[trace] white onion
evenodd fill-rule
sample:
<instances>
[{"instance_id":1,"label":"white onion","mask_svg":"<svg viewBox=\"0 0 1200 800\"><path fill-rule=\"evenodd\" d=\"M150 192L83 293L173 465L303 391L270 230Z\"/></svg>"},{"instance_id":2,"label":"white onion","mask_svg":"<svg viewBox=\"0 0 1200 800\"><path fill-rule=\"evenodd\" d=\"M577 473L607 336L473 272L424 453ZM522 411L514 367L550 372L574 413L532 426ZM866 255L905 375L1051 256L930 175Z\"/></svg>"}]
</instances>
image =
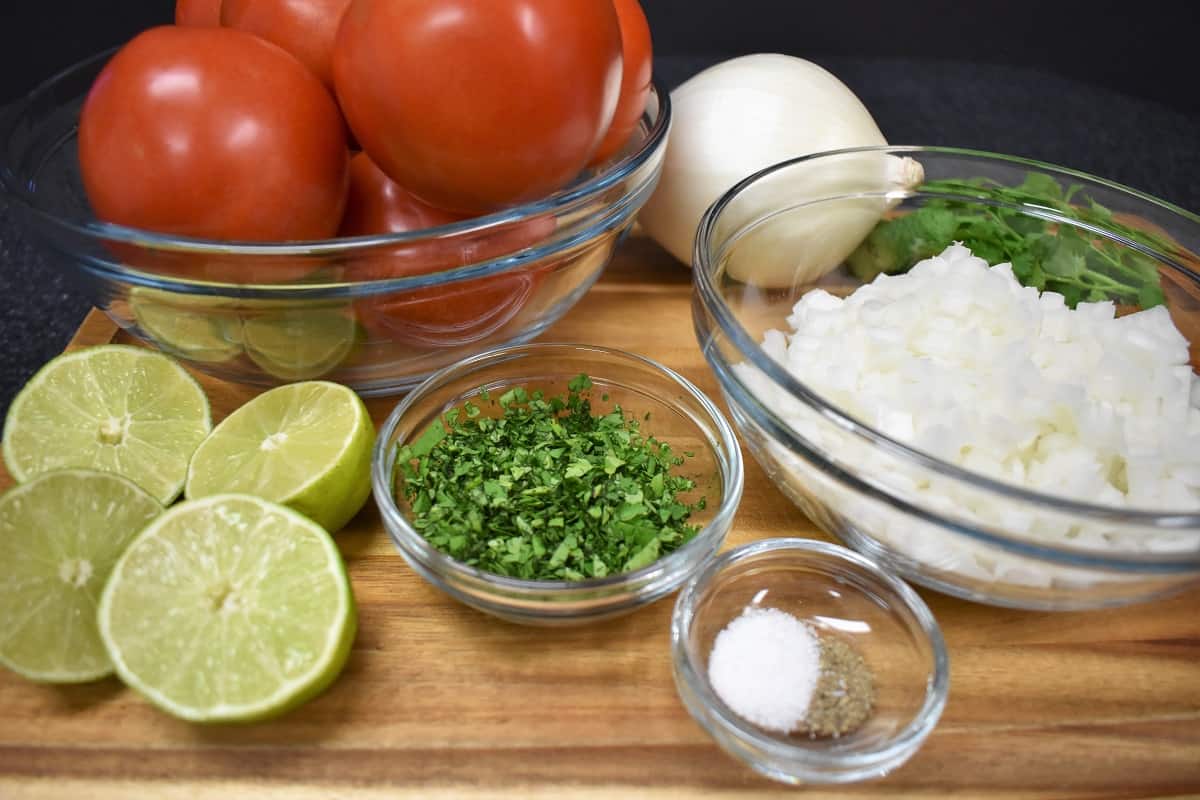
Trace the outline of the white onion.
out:
<instances>
[{"instance_id":1,"label":"white onion","mask_svg":"<svg viewBox=\"0 0 1200 800\"><path fill-rule=\"evenodd\" d=\"M1188 437L1189 424L1200 423L1200 410L1190 404L1194 377L1188 363L1187 340L1177 331L1164 305L1116 318L1113 302L1083 303L1069 310L1058 294L1021 286L1007 263L991 267L960 244L951 246L938 256L921 262L901 276L879 278L842 300L817 289L800 298L787 320L794 332L764 340L764 347L797 377L844 410L873 427L943 459L1002 480L1078 500L1119 506L1190 511L1200 509L1200 438Z\"/></svg>"},{"instance_id":2,"label":"white onion","mask_svg":"<svg viewBox=\"0 0 1200 800\"><path fill-rule=\"evenodd\" d=\"M899 276L882 275L843 299L821 290L808 291L794 306L785 330L767 330L762 349L806 385L856 419L941 460L1037 492L1110 507L1189 513L1200 510L1200 380L1190 367L1187 341L1174 325L1165 305L1117 317L1112 302L1084 303L1068 310L1061 295L1019 285L1007 263L991 267L957 243ZM1144 533L1113 523L1069 518L909 466L836 428L746 362L734 367L747 387L805 440L840 464L904 499L969 525L977 521L1038 543L1116 552L1175 552L1197 548L1196 536L1188 530ZM1044 563L972 540L865 499L773 441L768 448L781 468L772 473L798 494L818 496L856 527L925 566L965 577L1036 586L1081 586L1121 579L1113 574Z\"/></svg>"},{"instance_id":3,"label":"white onion","mask_svg":"<svg viewBox=\"0 0 1200 800\"><path fill-rule=\"evenodd\" d=\"M839 79L814 63L794 57L775 54L756 54L725 61L697 74L672 92L673 122L659 184L639 216L647 233L683 263L691 264L693 242L703 211L736 183L760 169L794 157L848 147L886 145L886 141L865 106ZM838 205L823 213L812 214L759 240L776 239L775 247L761 248L768 258L744 259L728 266L732 277L765 286L785 286L814 278L838 265L868 234L887 206L882 200ZM793 188L808 194L835 194L842 183L912 187L924 178L919 166L910 159L880 156L842 165L857 174L822 175L817 187L808 179L803 186L780 186L781 193ZM801 253L804 261L771 259L771 252ZM786 203L786 196L771 197L773 201Z\"/></svg>"}]
</instances>

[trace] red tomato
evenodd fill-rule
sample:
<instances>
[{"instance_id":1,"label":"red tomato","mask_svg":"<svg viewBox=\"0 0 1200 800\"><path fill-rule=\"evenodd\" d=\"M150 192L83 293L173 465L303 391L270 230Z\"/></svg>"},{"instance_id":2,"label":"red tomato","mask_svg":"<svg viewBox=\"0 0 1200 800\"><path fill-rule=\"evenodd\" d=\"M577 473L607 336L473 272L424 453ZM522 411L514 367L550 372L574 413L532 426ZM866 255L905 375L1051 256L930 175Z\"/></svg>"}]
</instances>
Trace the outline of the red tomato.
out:
<instances>
[{"instance_id":1,"label":"red tomato","mask_svg":"<svg viewBox=\"0 0 1200 800\"><path fill-rule=\"evenodd\" d=\"M608 128L619 93L621 66L620 26L611 0L404 0L353 0L343 19L334 48L333 65L337 95L356 138L385 173L428 204L473 215L545 196L568 183L583 169Z\"/></svg>"},{"instance_id":2,"label":"red tomato","mask_svg":"<svg viewBox=\"0 0 1200 800\"><path fill-rule=\"evenodd\" d=\"M357 236L384 233L408 232L450 224L468 218L427 205L391 180L372 162L366 153L358 153L350 159L350 183L344 215L339 230L339 236Z\"/></svg>"},{"instance_id":3,"label":"red tomato","mask_svg":"<svg viewBox=\"0 0 1200 800\"><path fill-rule=\"evenodd\" d=\"M613 0L620 24L623 50L623 69L620 96L612 122L603 140L589 163L594 165L605 161L620 150L631 136L643 114L651 86L652 72L652 44L649 24L638 0Z\"/></svg>"},{"instance_id":4,"label":"red tomato","mask_svg":"<svg viewBox=\"0 0 1200 800\"><path fill-rule=\"evenodd\" d=\"M462 281L450 285L369 298L355 304L361 321L369 328L387 336L440 345L453 345L479 340L512 319L530 297L540 278L540 271L526 269L492 277ZM517 223L504 224L484 231L439 237L367 255L347 266L347 277L363 280L394 278L440 271L514 253L548 236L556 227L553 218L541 217ZM351 181L345 216L339 234L349 236L416 231L461 221L466 217L429 206L389 179L363 152L351 158Z\"/></svg>"},{"instance_id":5,"label":"red tomato","mask_svg":"<svg viewBox=\"0 0 1200 800\"><path fill-rule=\"evenodd\" d=\"M197 281L239 284L271 284L301 281L328 267L327 259L316 257L238 254L234 255L209 254L203 256L193 252L151 249L138 245L122 243L109 243L108 248L125 267L140 271Z\"/></svg>"},{"instance_id":6,"label":"red tomato","mask_svg":"<svg viewBox=\"0 0 1200 800\"><path fill-rule=\"evenodd\" d=\"M333 80L331 63L333 46L338 26L350 0L224 0L220 10L221 25L247 31L275 43L294 55L313 71L322 82L332 90Z\"/></svg>"},{"instance_id":7,"label":"red tomato","mask_svg":"<svg viewBox=\"0 0 1200 800\"><path fill-rule=\"evenodd\" d=\"M337 105L321 84L299 61L273 44L238 30L165 26L145 31L123 47L103 69L84 103L79 126L79 155L84 188L98 218L143 229L199 238L252 241L312 240L334 236L343 210L348 180L348 153Z\"/></svg>"},{"instance_id":8,"label":"red tomato","mask_svg":"<svg viewBox=\"0 0 1200 800\"><path fill-rule=\"evenodd\" d=\"M481 341L512 321L532 297L538 278L534 273L526 273L467 281L436 289L415 290L379 299L357 301L355 305L359 320L367 330L387 338L440 347L460 346Z\"/></svg>"},{"instance_id":9,"label":"red tomato","mask_svg":"<svg viewBox=\"0 0 1200 800\"><path fill-rule=\"evenodd\" d=\"M175 23L180 26L203 27L217 27L221 24L220 19L222 0L177 0L175 12Z\"/></svg>"}]
</instances>

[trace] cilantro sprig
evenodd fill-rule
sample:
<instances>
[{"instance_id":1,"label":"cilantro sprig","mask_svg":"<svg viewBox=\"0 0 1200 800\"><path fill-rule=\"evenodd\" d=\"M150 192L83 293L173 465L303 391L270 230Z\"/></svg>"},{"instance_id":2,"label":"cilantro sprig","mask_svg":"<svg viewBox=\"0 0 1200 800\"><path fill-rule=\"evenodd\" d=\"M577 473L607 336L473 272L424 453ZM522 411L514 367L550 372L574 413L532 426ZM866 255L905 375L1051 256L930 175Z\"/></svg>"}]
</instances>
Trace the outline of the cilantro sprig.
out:
<instances>
[{"instance_id":1,"label":"cilantro sprig","mask_svg":"<svg viewBox=\"0 0 1200 800\"><path fill-rule=\"evenodd\" d=\"M880 273L896 274L907 270L920 260L934 256L957 240L991 264L1009 262L1021 284L1062 294L1070 308L1081 302L1112 300L1148 308L1165 302L1154 259L1071 225L1060 225L1008 208L934 198L913 212L880 223L847 261L856 276L868 282ZM1082 185L1072 185L1065 191L1052 177L1031 171L1020 185L1010 188L987 178L937 180L923 183L922 191L975 195L1004 203L1041 206L1066 217L1104 229L1152 248L1169 251L1172 245L1146 231L1121 223L1106 207L1081 195Z\"/></svg>"},{"instance_id":2,"label":"cilantro sprig","mask_svg":"<svg viewBox=\"0 0 1200 800\"><path fill-rule=\"evenodd\" d=\"M586 374L570 380L566 396L546 397L543 392L514 387L496 399L481 389L478 403L469 401L444 416L396 454L399 473L397 492L410 506L414 527L435 547L459 561L495 574L534 580L580 580L644 568L694 537L699 527L688 522L693 513L704 508L704 498L690 504L681 498L696 488L693 480L672 472L686 460L667 444L641 432L641 423L617 406L605 414L593 415L588 391L594 385Z\"/></svg>"}]
</instances>

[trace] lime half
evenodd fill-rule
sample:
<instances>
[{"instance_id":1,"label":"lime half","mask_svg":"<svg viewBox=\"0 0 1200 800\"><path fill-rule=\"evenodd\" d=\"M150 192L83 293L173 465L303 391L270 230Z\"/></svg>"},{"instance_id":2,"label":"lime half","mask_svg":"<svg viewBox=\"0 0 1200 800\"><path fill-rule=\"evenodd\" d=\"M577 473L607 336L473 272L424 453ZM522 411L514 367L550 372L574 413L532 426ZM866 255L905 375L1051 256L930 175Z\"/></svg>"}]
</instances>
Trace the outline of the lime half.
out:
<instances>
[{"instance_id":1,"label":"lime half","mask_svg":"<svg viewBox=\"0 0 1200 800\"><path fill-rule=\"evenodd\" d=\"M325 375L346 360L358 338L357 324L343 306L291 309L246 318L242 333L245 350L250 359L267 373L283 380L307 380Z\"/></svg>"},{"instance_id":2,"label":"lime half","mask_svg":"<svg viewBox=\"0 0 1200 800\"><path fill-rule=\"evenodd\" d=\"M48 362L15 397L7 415L2 448L4 460L14 479L21 483L43 472L65 468L86 468L115 473L131 479L163 503L170 503L182 489L190 456L211 429L210 405L200 385L172 358L147 349L120 345L104 345L63 354Z\"/></svg>"},{"instance_id":3,"label":"lime half","mask_svg":"<svg viewBox=\"0 0 1200 800\"><path fill-rule=\"evenodd\" d=\"M220 363L228 361L242 352L242 322L236 311L228 307L228 299L202 296L183 296L138 286L131 292L130 305L135 320L145 335L165 352L188 360L205 363Z\"/></svg>"},{"instance_id":4,"label":"lime half","mask_svg":"<svg viewBox=\"0 0 1200 800\"><path fill-rule=\"evenodd\" d=\"M277 715L316 695L336 678L347 659L356 630L356 613L350 586L339 551L328 534L310 520L282 506L246 495L220 495L176 505L153 522L133 541L114 568L99 602L99 632L121 679L168 713L195 722L249 721Z\"/></svg>"},{"instance_id":5,"label":"lime half","mask_svg":"<svg viewBox=\"0 0 1200 800\"><path fill-rule=\"evenodd\" d=\"M163 510L158 501L130 481L110 473L87 470L64 470L44 474L5 493L0 499L0 663L30 679L49 682L79 682L97 679L111 673L113 668L96 628L96 606L105 581L127 544Z\"/></svg>"},{"instance_id":6,"label":"lime half","mask_svg":"<svg viewBox=\"0 0 1200 800\"><path fill-rule=\"evenodd\" d=\"M370 492L370 459L374 436L374 427L362 400L348 387L328 382L304 382L277 387L254 398L225 419L196 450L188 472L186 494L189 499L230 492L251 494L290 506L333 532L345 525L362 506Z\"/></svg>"}]
</instances>

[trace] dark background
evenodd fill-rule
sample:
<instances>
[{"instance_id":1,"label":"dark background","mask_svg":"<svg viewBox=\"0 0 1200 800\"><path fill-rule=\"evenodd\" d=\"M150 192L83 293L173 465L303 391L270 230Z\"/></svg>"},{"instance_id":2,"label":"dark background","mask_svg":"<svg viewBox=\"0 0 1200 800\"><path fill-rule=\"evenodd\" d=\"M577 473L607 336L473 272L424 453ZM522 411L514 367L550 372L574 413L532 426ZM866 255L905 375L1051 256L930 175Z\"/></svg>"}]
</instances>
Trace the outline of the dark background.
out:
<instances>
[{"instance_id":1,"label":"dark background","mask_svg":"<svg viewBox=\"0 0 1200 800\"><path fill-rule=\"evenodd\" d=\"M891 143L959 146L1018 155L1060 164L1124 183L1194 211L1200 211L1200 93L1197 89L1200 14L1193 0L1169 2L987 2L932 0L897 2L806 2L802 0L642 0L654 34L656 82L667 89L719 59L742 53L774 51L810 58L835 73L862 99ZM172 20L171 0L0 0L0 104L10 102L56 71L95 52L121 43L146 27ZM0 199L0 413L33 371L63 347L91 304L69 277L45 262Z\"/></svg>"},{"instance_id":2,"label":"dark background","mask_svg":"<svg viewBox=\"0 0 1200 800\"><path fill-rule=\"evenodd\" d=\"M768 51L795 53L809 57L848 56L882 58L913 58L1022 66L1043 69L1194 112L1200 111L1200 91L1196 91L1197 51L1200 46L1200 13L1194 0L1166 2L1122 2L1065 0L1033 3L968 0L916 0L863 2L794 0L643 0L659 56L718 55ZM148 25L171 22L174 2L167 0L1 0L0 23L4 46L0 51L0 103L10 100L45 76L100 49L118 44Z\"/></svg>"}]
</instances>

